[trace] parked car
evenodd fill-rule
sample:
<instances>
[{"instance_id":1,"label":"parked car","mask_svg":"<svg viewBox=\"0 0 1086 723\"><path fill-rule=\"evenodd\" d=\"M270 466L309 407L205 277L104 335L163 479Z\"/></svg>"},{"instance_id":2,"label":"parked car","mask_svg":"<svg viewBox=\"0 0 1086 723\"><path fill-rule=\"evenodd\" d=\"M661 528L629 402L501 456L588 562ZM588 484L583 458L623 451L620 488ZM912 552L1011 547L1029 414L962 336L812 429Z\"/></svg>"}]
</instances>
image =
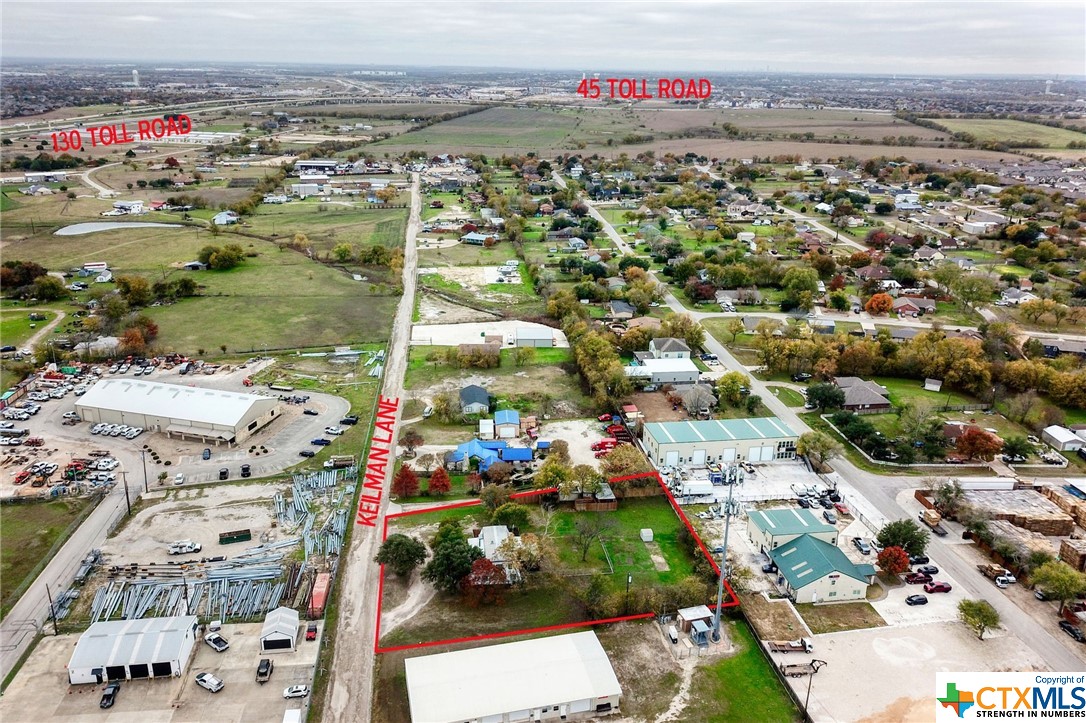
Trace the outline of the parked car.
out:
<instances>
[{"instance_id":1,"label":"parked car","mask_svg":"<svg viewBox=\"0 0 1086 723\"><path fill-rule=\"evenodd\" d=\"M219 480L227 480L229 477L229 468L220 468L218 474Z\"/></svg>"},{"instance_id":2,"label":"parked car","mask_svg":"<svg viewBox=\"0 0 1086 723\"><path fill-rule=\"evenodd\" d=\"M801 508L808 509L812 506L810 500L805 497L801 497L796 501Z\"/></svg>"},{"instance_id":3,"label":"parked car","mask_svg":"<svg viewBox=\"0 0 1086 723\"><path fill-rule=\"evenodd\" d=\"M302 450L299 454L304 457L310 458L315 456L316 454L313 450Z\"/></svg>"},{"instance_id":4,"label":"parked car","mask_svg":"<svg viewBox=\"0 0 1086 723\"><path fill-rule=\"evenodd\" d=\"M228 641L216 632L212 632L205 635L204 639L207 644L219 653L225 652L229 647Z\"/></svg>"},{"instance_id":5,"label":"parked car","mask_svg":"<svg viewBox=\"0 0 1086 723\"><path fill-rule=\"evenodd\" d=\"M318 627L316 622L310 622L307 626L305 637L306 641L311 641L316 640L317 637Z\"/></svg>"},{"instance_id":6,"label":"parked car","mask_svg":"<svg viewBox=\"0 0 1086 723\"><path fill-rule=\"evenodd\" d=\"M180 485L184 483L185 476L184 473L177 473L174 478L174 485Z\"/></svg>"},{"instance_id":7,"label":"parked car","mask_svg":"<svg viewBox=\"0 0 1086 723\"><path fill-rule=\"evenodd\" d=\"M274 667L273 661L268 658L263 658L259 660L256 676L256 682L262 685L269 680L273 671Z\"/></svg>"},{"instance_id":8,"label":"parked car","mask_svg":"<svg viewBox=\"0 0 1086 723\"><path fill-rule=\"evenodd\" d=\"M1075 625L1065 620L1062 620L1058 623L1061 630L1062 630L1078 642L1082 643L1086 643L1086 635L1083 634L1082 630Z\"/></svg>"},{"instance_id":9,"label":"parked car","mask_svg":"<svg viewBox=\"0 0 1086 723\"><path fill-rule=\"evenodd\" d=\"M247 478L251 476L251 465L247 464L242 464L240 470L240 474L242 478Z\"/></svg>"},{"instance_id":10,"label":"parked car","mask_svg":"<svg viewBox=\"0 0 1086 723\"><path fill-rule=\"evenodd\" d=\"M932 575L938 574L939 570L936 566L932 565L924 565L918 568L917 568L916 572Z\"/></svg>"},{"instance_id":11,"label":"parked car","mask_svg":"<svg viewBox=\"0 0 1086 723\"><path fill-rule=\"evenodd\" d=\"M113 682L108 684L104 690L100 702L100 708L104 709L112 707L115 701L120 688L120 682Z\"/></svg>"},{"instance_id":12,"label":"parked car","mask_svg":"<svg viewBox=\"0 0 1086 723\"><path fill-rule=\"evenodd\" d=\"M908 584L924 584L931 583L933 579L931 576L923 573L910 573L905 576L905 582Z\"/></svg>"},{"instance_id":13,"label":"parked car","mask_svg":"<svg viewBox=\"0 0 1086 723\"><path fill-rule=\"evenodd\" d=\"M359 420L357 416L346 416L340 420L340 425L345 425L352 426L358 423Z\"/></svg>"},{"instance_id":14,"label":"parked car","mask_svg":"<svg viewBox=\"0 0 1086 723\"><path fill-rule=\"evenodd\" d=\"M921 605L925 605L929 602L925 595L917 594L908 596L905 600L906 604L910 606Z\"/></svg>"},{"instance_id":15,"label":"parked car","mask_svg":"<svg viewBox=\"0 0 1086 723\"><path fill-rule=\"evenodd\" d=\"M834 504L832 500L827 496L819 498L819 503L824 509L828 510L833 508Z\"/></svg>"},{"instance_id":16,"label":"parked car","mask_svg":"<svg viewBox=\"0 0 1086 723\"><path fill-rule=\"evenodd\" d=\"M318 438L311 440L311 444L317 446L326 446L331 444L331 440L324 438Z\"/></svg>"},{"instance_id":17,"label":"parked car","mask_svg":"<svg viewBox=\"0 0 1086 723\"><path fill-rule=\"evenodd\" d=\"M339 436L343 434L345 430L339 427L333 426L329 426L324 429L325 433L335 436Z\"/></svg>"},{"instance_id":18,"label":"parked car","mask_svg":"<svg viewBox=\"0 0 1086 723\"><path fill-rule=\"evenodd\" d=\"M835 514L829 510L824 510L823 515L824 519L830 524L835 525L838 520L836 514Z\"/></svg>"},{"instance_id":19,"label":"parked car","mask_svg":"<svg viewBox=\"0 0 1086 723\"><path fill-rule=\"evenodd\" d=\"M291 698L303 698L308 696L310 690L308 685L294 685L283 690L283 697L288 699Z\"/></svg>"},{"instance_id":20,"label":"parked car","mask_svg":"<svg viewBox=\"0 0 1086 723\"><path fill-rule=\"evenodd\" d=\"M773 562L770 562L763 565L762 568L763 573L768 573L766 574L775 573L778 571L777 565Z\"/></svg>"},{"instance_id":21,"label":"parked car","mask_svg":"<svg viewBox=\"0 0 1086 723\"><path fill-rule=\"evenodd\" d=\"M943 581L934 581L925 585L924 589L926 593L947 593L951 592L952 588L950 584Z\"/></svg>"},{"instance_id":22,"label":"parked car","mask_svg":"<svg viewBox=\"0 0 1086 723\"><path fill-rule=\"evenodd\" d=\"M811 379L812 375L808 373L796 373L791 376L792 381L797 383L801 382L805 382Z\"/></svg>"},{"instance_id":23,"label":"parked car","mask_svg":"<svg viewBox=\"0 0 1086 723\"><path fill-rule=\"evenodd\" d=\"M1053 599L1050 593L1042 589L1037 588L1034 593L1036 599L1041 601L1045 601Z\"/></svg>"},{"instance_id":24,"label":"parked car","mask_svg":"<svg viewBox=\"0 0 1086 723\"><path fill-rule=\"evenodd\" d=\"M202 459L205 460L209 460L211 457L211 452L210 448L205 448L203 451L202 455Z\"/></svg>"},{"instance_id":25,"label":"parked car","mask_svg":"<svg viewBox=\"0 0 1086 723\"><path fill-rule=\"evenodd\" d=\"M834 502L833 506L839 514L850 517L851 513L848 507L844 504L840 502Z\"/></svg>"},{"instance_id":26,"label":"parked car","mask_svg":"<svg viewBox=\"0 0 1086 723\"><path fill-rule=\"evenodd\" d=\"M313 416L318 416L319 414L318 412L312 409L308 408L304 408L303 410L303 414Z\"/></svg>"},{"instance_id":27,"label":"parked car","mask_svg":"<svg viewBox=\"0 0 1086 723\"><path fill-rule=\"evenodd\" d=\"M869 555L871 552L871 546L865 541L860 537L853 537L852 540L853 545L858 549L861 554L865 555Z\"/></svg>"},{"instance_id":28,"label":"parked car","mask_svg":"<svg viewBox=\"0 0 1086 723\"><path fill-rule=\"evenodd\" d=\"M224 686L224 682L208 672L197 673L195 677L197 684L211 692L216 693L222 690Z\"/></svg>"},{"instance_id":29,"label":"parked car","mask_svg":"<svg viewBox=\"0 0 1086 723\"><path fill-rule=\"evenodd\" d=\"M911 556L909 558L910 565L916 566L917 565L924 565L929 563L930 559L925 555L917 555Z\"/></svg>"},{"instance_id":30,"label":"parked car","mask_svg":"<svg viewBox=\"0 0 1086 723\"><path fill-rule=\"evenodd\" d=\"M74 412L67 412L62 415L64 419L75 420L81 420L80 415Z\"/></svg>"}]
</instances>

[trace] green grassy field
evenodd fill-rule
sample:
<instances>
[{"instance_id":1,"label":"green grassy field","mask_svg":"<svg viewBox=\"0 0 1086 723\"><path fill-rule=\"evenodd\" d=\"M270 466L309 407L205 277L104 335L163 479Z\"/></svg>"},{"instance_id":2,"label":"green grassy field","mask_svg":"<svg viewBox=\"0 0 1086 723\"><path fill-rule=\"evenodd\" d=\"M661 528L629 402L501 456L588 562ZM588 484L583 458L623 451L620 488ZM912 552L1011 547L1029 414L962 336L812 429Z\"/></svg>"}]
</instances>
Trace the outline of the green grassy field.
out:
<instances>
[{"instance_id":1,"label":"green grassy field","mask_svg":"<svg viewBox=\"0 0 1086 723\"><path fill-rule=\"evenodd\" d=\"M461 244L440 249L419 247L419 266L430 265L476 266L498 265L515 257L515 252L511 245L500 243L490 248L481 246Z\"/></svg>"},{"instance_id":2,"label":"green grassy field","mask_svg":"<svg viewBox=\"0 0 1086 723\"><path fill-rule=\"evenodd\" d=\"M953 132L963 132L971 134L980 142L1022 141L1033 140L1039 144L1035 147L1066 148L1068 143L1075 141L1086 141L1086 133L1010 119L958 119L938 118L935 122L948 128Z\"/></svg>"},{"instance_id":3,"label":"green grassy field","mask_svg":"<svg viewBox=\"0 0 1086 723\"><path fill-rule=\"evenodd\" d=\"M0 549L0 576L4 581L3 590L0 594L0 614L5 615L18 599L15 595L21 592L21 584L32 574L61 537L89 504L89 500L72 498L45 502L33 502L5 506L0 514L0 534L4 543Z\"/></svg>"},{"instance_id":4,"label":"green grassy field","mask_svg":"<svg viewBox=\"0 0 1086 723\"><path fill-rule=\"evenodd\" d=\"M949 390L938 392L928 391L923 388L923 382L919 380L880 377L876 377L871 380L888 389L890 401L896 406L901 406L915 400L921 400L940 405L954 405L975 404L979 402L976 398L966 394Z\"/></svg>"},{"instance_id":5,"label":"green grassy field","mask_svg":"<svg viewBox=\"0 0 1086 723\"><path fill-rule=\"evenodd\" d=\"M482 370L457 369L442 362L428 361L426 357L433 352L443 353L450 347L416 345L411 347L405 379L405 389L414 389L428 386L459 374L470 375L481 371L487 375L497 377L515 375L535 367L551 367L573 360L570 348L538 348L532 363L521 367L515 366L512 356L513 349L505 349L501 351L501 364L498 368Z\"/></svg>"},{"instance_id":6,"label":"green grassy field","mask_svg":"<svg viewBox=\"0 0 1086 723\"><path fill-rule=\"evenodd\" d=\"M0 344L5 345L21 346L26 340L53 320L56 316L55 312L45 311L36 312L45 317L45 320L33 322L29 320L30 311L23 309L8 309L0 310Z\"/></svg>"},{"instance_id":7,"label":"green grassy field","mask_svg":"<svg viewBox=\"0 0 1086 723\"><path fill-rule=\"evenodd\" d=\"M772 392L785 404L792 407L801 406L805 403L804 397L798 392L787 387L771 386L766 387Z\"/></svg>"}]
</instances>

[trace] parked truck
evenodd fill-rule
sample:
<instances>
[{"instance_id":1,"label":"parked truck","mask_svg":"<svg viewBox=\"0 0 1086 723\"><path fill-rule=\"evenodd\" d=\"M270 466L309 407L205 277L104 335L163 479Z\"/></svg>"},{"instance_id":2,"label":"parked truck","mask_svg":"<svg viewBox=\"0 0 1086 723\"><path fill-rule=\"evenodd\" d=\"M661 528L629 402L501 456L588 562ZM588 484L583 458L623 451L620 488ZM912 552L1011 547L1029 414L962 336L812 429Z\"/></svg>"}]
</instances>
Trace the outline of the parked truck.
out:
<instances>
[{"instance_id":1,"label":"parked truck","mask_svg":"<svg viewBox=\"0 0 1086 723\"><path fill-rule=\"evenodd\" d=\"M942 536L947 536L947 531L941 525L941 514L935 510L931 509L924 509L918 516L919 520L930 528L935 535Z\"/></svg>"},{"instance_id":2,"label":"parked truck","mask_svg":"<svg viewBox=\"0 0 1086 723\"><path fill-rule=\"evenodd\" d=\"M355 457L352 455L334 455L323 463L324 468L331 469L338 469L350 467L355 464Z\"/></svg>"},{"instance_id":3,"label":"parked truck","mask_svg":"<svg viewBox=\"0 0 1086 723\"><path fill-rule=\"evenodd\" d=\"M786 653L794 652L813 653L813 642L808 638L799 638L801 639L790 641L768 641L767 644L771 652Z\"/></svg>"},{"instance_id":4,"label":"parked truck","mask_svg":"<svg viewBox=\"0 0 1086 723\"><path fill-rule=\"evenodd\" d=\"M976 566L981 573L993 581L996 586L1002 589L1016 583L1017 581L1013 574L1008 570L999 565L989 563Z\"/></svg>"},{"instance_id":5,"label":"parked truck","mask_svg":"<svg viewBox=\"0 0 1086 723\"><path fill-rule=\"evenodd\" d=\"M607 451L612 449L617 446L618 440L614 438L605 438L592 444L591 447L591 451Z\"/></svg>"}]
</instances>

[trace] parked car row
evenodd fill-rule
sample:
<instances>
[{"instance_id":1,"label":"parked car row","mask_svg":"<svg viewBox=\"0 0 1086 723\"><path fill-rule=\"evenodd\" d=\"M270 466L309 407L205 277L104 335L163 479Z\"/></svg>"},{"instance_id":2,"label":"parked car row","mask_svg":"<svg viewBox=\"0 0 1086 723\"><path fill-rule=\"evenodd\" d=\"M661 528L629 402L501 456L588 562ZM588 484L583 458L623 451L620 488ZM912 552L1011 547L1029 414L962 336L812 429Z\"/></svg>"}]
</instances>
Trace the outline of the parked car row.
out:
<instances>
[{"instance_id":1,"label":"parked car row","mask_svg":"<svg viewBox=\"0 0 1086 723\"><path fill-rule=\"evenodd\" d=\"M114 437L123 436L128 439L134 439L145 431L142 427L130 427L126 425L120 425L104 423L97 423L91 429L91 434L97 435Z\"/></svg>"}]
</instances>

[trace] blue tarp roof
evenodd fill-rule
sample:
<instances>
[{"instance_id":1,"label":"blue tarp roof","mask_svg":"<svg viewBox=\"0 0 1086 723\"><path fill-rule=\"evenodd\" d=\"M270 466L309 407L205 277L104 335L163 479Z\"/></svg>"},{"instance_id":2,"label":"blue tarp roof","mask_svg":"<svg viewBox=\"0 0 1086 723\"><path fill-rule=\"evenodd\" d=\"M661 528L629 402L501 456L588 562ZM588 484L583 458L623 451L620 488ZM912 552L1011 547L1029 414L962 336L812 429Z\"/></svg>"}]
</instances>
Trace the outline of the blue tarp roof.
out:
<instances>
[{"instance_id":1,"label":"blue tarp roof","mask_svg":"<svg viewBox=\"0 0 1086 723\"><path fill-rule=\"evenodd\" d=\"M495 413L495 424L514 424L519 425L519 412L515 410L502 410Z\"/></svg>"},{"instance_id":2,"label":"blue tarp roof","mask_svg":"<svg viewBox=\"0 0 1086 723\"><path fill-rule=\"evenodd\" d=\"M539 440L536 444L537 449L549 449L551 446L551 441Z\"/></svg>"},{"instance_id":3,"label":"blue tarp roof","mask_svg":"<svg viewBox=\"0 0 1086 723\"><path fill-rule=\"evenodd\" d=\"M450 461L455 462L461 462L469 459L476 458L480 460L480 470L485 471L493 461L498 461L499 457L498 453L491 449L486 448L479 440L474 439L461 445L449 456Z\"/></svg>"},{"instance_id":4,"label":"blue tarp roof","mask_svg":"<svg viewBox=\"0 0 1086 723\"><path fill-rule=\"evenodd\" d=\"M501 458L505 461L533 461L533 451L529 448L510 448L512 447L501 450Z\"/></svg>"}]
</instances>

